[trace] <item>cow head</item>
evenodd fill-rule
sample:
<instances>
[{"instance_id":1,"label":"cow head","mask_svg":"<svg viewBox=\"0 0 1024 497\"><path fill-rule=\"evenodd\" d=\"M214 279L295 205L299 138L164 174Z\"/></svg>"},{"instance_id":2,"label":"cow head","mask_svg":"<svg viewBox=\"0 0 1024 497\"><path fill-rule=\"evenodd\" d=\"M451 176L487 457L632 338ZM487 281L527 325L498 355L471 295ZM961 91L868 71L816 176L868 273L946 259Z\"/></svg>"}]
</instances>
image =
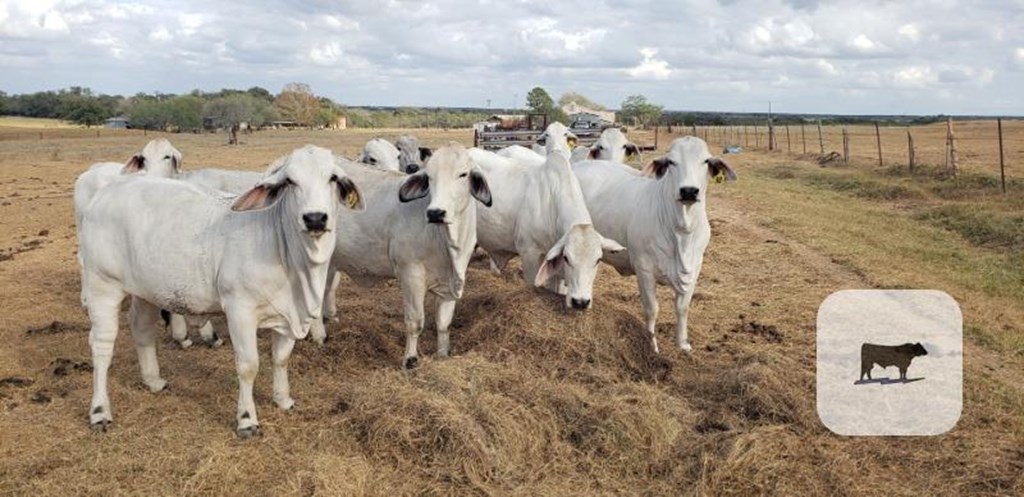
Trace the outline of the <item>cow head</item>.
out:
<instances>
[{"instance_id":1,"label":"cow head","mask_svg":"<svg viewBox=\"0 0 1024 497\"><path fill-rule=\"evenodd\" d=\"M608 160L623 163L627 159L639 154L639 148L628 140L619 128L608 128L603 131L598 140L590 149L589 158L597 160Z\"/></svg>"},{"instance_id":2,"label":"cow head","mask_svg":"<svg viewBox=\"0 0 1024 497\"><path fill-rule=\"evenodd\" d=\"M182 154L167 140L163 138L159 138L149 141L141 152L132 156L122 169L120 174L131 174L139 172L157 177L172 178L177 176L181 171Z\"/></svg>"},{"instance_id":3,"label":"cow head","mask_svg":"<svg viewBox=\"0 0 1024 497\"><path fill-rule=\"evenodd\" d=\"M737 179L735 172L723 159L711 156L705 142L699 138L688 136L674 140L666 156L653 161L644 168L643 173L666 183L666 188L673 200L687 207L704 200L710 177L721 177L729 181Z\"/></svg>"},{"instance_id":4,"label":"cow head","mask_svg":"<svg viewBox=\"0 0 1024 497\"><path fill-rule=\"evenodd\" d=\"M283 219L292 229L303 233L315 242L324 239L334 240L334 236L322 237L326 232L333 231L336 224L334 203L338 202L354 210L361 210L363 206L361 193L338 164L332 152L323 148L307 145L276 161L269 169L265 177L252 188L237 198L231 209L235 211L245 211L263 209L279 203L283 213Z\"/></svg>"},{"instance_id":5,"label":"cow head","mask_svg":"<svg viewBox=\"0 0 1024 497\"><path fill-rule=\"evenodd\" d=\"M567 288L565 296L565 306L577 309L586 309L591 306L593 285L601 258L607 253L617 253L626 249L615 241L602 237L591 224L579 224L571 227L547 253L536 275L534 282L535 286L544 286L553 278L559 278L565 281Z\"/></svg>"},{"instance_id":6,"label":"cow head","mask_svg":"<svg viewBox=\"0 0 1024 497\"><path fill-rule=\"evenodd\" d=\"M409 174L417 173L422 166L432 155L432 150L426 147L421 147L416 137L409 135L403 135L396 140L395 145L400 153L399 160L401 170Z\"/></svg>"},{"instance_id":7,"label":"cow head","mask_svg":"<svg viewBox=\"0 0 1024 497\"><path fill-rule=\"evenodd\" d=\"M577 136L573 133L563 124L559 122L555 122L550 124L537 140L537 144L545 147L545 151L544 155L556 150L564 154L566 158L570 157L572 148L575 146L578 140Z\"/></svg>"},{"instance_id":8,"label":"cow head","mask_svg":"<svg viewBox=\"0 0 1024 497\"><path fill-rule=\"evenodd\" d=\"M359 161L371 167L384 170L399 171L403 169L400 166L400 151L390 142L382 138L374 138L367 142L361 155Z\"/></svg>"},{"instance_id":9,"label":"cow head","mask_svg":"<svg viewBox=\"0 0 1024 497\"><path fill-rule=\"evenodd\" d=\"M920 342L913 344L912 351L914 357L915 357L928 355L927 351Z\"/></svg>"},{"instance_id":10,"label":"cow head","mask_svg":"<svg viewBox=\"0 0 1024 497\"><path fill-rule=\"evenodd\" d=\"M425 213L427 222L437 224L450 225L460 222L465 216L466 210L474 198L486 206L491 206L491 193L485 178L470 158L466 150L462 145L453 142L437 150L420 171L409 176L399 187L399 200L403 203L430 196Z\"/></svg>"}]
</instances>

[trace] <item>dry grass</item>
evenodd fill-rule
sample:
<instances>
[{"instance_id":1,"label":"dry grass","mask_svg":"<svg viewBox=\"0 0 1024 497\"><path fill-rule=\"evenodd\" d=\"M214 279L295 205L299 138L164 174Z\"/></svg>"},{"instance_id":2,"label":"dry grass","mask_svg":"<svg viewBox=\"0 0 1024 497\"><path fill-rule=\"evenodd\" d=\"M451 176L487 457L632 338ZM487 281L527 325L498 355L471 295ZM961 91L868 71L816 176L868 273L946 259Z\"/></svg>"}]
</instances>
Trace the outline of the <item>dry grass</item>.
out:
<instances>
[{"instance_id":1,"label":"dry grass","mask_svg":"<svg viewBox=\"0 0 1024 497\"><path fill-rule=\"evenodd\" d=\"M713 189L710 207L714 236L691 315L692 357L670 347L674 317L664 310L658 334L666 352L655 356L645 342L635 281L602 266L595 292L595 308L585 313L567 312L559 299L522 285L515 270L499 277L475 260L452 329L453 358L426 361L414 372L399 371L403 340L400 295L395 283L369 290L345 285L338 299L343 322L329 328L332 338L325 347L299 342L292 360L292 387L299 409L286 414L272 407L267 367L256 381L264 438L243 443L232 434L236 384L231 347L178 349L167 334L160 344L161 365L172 390L153 396L141 384L129 334L122 331L110 376L115 428L103 436L89 432L86 413L91 391L86 317L80 306L70 192L74 176L94 160L126 158L149 138L130 133L122 137L0 140L0 255L0 297L5 311L0 318L0 378L25 378L0 385L0 494L88 494L403 495L407 494L554 495L878 495L1006 495L1024 492L1024 397L1020 357L1005 336L1020 332L1024 309L1005 292L1010 283L986 284L985 274L1005 253L997 248L974 246L955 233L900 212L899 202L866 198L800 179L822 173L816 166L765 153L736 156L740 182ZM814 407L814 323L818 303L835 289L877 286L941 287L959 299L973 337L991 337L983 347L972 341L965 355L965 408L959 425L942 437L895 439L837 437L820 426ZM256 169L301 143L317 143L350 155L375 132L264 132L243 137L244 147L225 147L222 135L170 136L185 156L185 166L211 165ZM417 133L429 144L471 139L466 131ZM934 198L925 187L912 201L933 207ZM434 352L430 330L421 343L423 355ZM671 309L670 291L659 289L662 309ZM263 365L269 364L268 344L261 342ZM777 178L780 165L790 168L789 178ZM859 190L878 178L862 177Z\"/></svg>"}]
</instances>

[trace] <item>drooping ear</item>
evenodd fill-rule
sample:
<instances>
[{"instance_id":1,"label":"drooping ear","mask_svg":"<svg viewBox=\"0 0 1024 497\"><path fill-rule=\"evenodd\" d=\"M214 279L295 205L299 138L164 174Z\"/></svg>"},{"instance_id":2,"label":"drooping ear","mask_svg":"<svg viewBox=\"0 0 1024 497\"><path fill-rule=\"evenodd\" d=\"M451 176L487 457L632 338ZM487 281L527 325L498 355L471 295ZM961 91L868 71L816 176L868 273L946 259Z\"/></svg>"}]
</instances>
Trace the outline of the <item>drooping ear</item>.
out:
<instances>
[{"instance_id":1,"label":"drooping ear","mask_svg":"<svg viewBox=\"0 0 1024 497\"><path fill-rule=\"evenodd\" d=\"M604 252L612 254L619 253L626 250L626 248L615 241L604 237L602 237L602 241L601 245Z\"/></svg>"},{"instance_id":2,"label":"drooping ear","mask_svg":"<svg viewBox=\"0 0 1024 497\"><path fill-rule=\"evenodd\" d=\"M171 159L172 163L172 167L176 175L177 174L181 174L181 167L180 169L181 162L181 158L178 154L173 154Z\"/></svg>"},{"instance_id":3,"label":"drooping ear","mask_svg":"<svg viewBox=\"0 0 1024 497\"><path fill-rule=\"evenodd\" d=\"M238 197L232 205L231 209L234 211L242 211L259 210L269 207L275 203L280 197L288 183L287 178L281 169L279 169L260 181L249 190Z\"/></svg>"},{"instance_id":4,"label":"drooping ear","mask_svg":"<svg viewBox=\"0 0 1024 497\"><path fill-rule=\"evenodd\" d=\"M432 155L432 149L425 147L419 147L420 162L426 162Z\"/></svg>"},{"instance_id":5,"label":"drooping ear","mask_svg":"<svg viewBox=\"0 0 1024 497\"><path fill-rule=\"evenodd\" d=\"M635 144L631 143L627 143L624 147L626 154L626 158L631 158L639 155L639 148Z\"/></svg>"},{"instance_id":6,"label":"drooping ear","mask_svg":"<svg viewBox=\"0 0 1024 497\"><path fill-rule=\"evenodd\" d=\"M364 209L363 198L359 190L349 177L345 176L338 168L331 180L337 185L339 196L339 202L348 207L349 209L359 211Z\"/></svg>"},{"instance_id":7,"label":"drooping ear","mask_svg":"<svg viewBox=\"0 0 1024 497\"><path fill-rule=\"evenodd\" d=\"M589 159L596 160L599 158L600 150L601 152L601 147L597 145L591 147L588 154Z\"/></svg>"},{"instance_id":8,"label":"drooping ear","mask_svg":"<svg viewBox=\"0 0 1024 497\"><path fill-rule=\"evenodd\" d=\"M664 176L671 164L670 160L666 156L658 159L653 160L645 166L642 172L645 176L655 177L659 179Z\"/></svg>"},{"instance_id":9,"label":"drooping ear","mask_svg":"<svg viewBox=\"0 0 1024 497\"><path fill-rule=\"evenodd\" d=\"M487 207L491 207L492 203L492 195L485 177L478 171L474 169L470 173L469 179L470 181L470 189L471 195Z\"/></svg>"},{"instance_id":10,"label":"drooping ear","mask_svg":"<svg viewBox=\"0 0 1024 497\"><path fill-rule=\"evenodd\" d=\"M429 178L425 173L420 172L410 175L401 185L399 191L399 200L403 203L425 197L429 192Z\"/></svg>"},{"instance_id":11,"label":"drooping ear","mask_svg":"<svg viewBox=\"0 0 1024 497\"><path fill-rule=\"evenodd\" d=\"M563 253L565 237L563 237L549 250L536 275L534 281L534 285L538 287L544 286L548 283L549 279L561 273L565 262Z\"/></svg>"},{"instance_id":12,"label":"drooping ear","mask_svg":"<svg viewBox=\"0 0 1024 497\"><path fill-rule=\"evenodd\" d=\"M144 170L146 166L145 161L146 163L145 157L140 154L137 154L132 156L122 169L120 174L130 174L138 172Z\"/></svg>"},{"instance_id":13,"label":"drooping ear","mask_svg":"<svg viewBox=\"0 0 1024 497\"><path fill-rule=\"evenodd\" d=\"M724 174L726 180L730 181L734 181L737 179L737 175L728 163L722 159L717 157L713 157L706 160L709 167L709 174L713 177L717 176L720 174Z\"/></svg>"}]
</instances>

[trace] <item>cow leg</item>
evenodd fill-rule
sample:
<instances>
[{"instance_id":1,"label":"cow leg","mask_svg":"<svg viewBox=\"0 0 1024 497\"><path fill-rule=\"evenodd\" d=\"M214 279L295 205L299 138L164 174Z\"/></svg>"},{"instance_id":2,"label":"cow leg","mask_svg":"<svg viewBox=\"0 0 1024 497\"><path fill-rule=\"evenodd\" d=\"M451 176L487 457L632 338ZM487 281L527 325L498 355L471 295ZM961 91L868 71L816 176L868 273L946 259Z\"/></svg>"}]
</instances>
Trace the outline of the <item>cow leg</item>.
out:
<instances>
[{"instance_id":1,"label":"cow leg","mask_svg":"<svg viewBox=\"0 0 1024 497\"><path fill-rule=\"evenodd\" d=\"M651 339L653 348L656 353L660 353L656 337L656 331L655 327L659 311L659 305L657 301L656 288L656 281L654 275L648 271L638 271L637 274L638 283L643 309L645 315L646 327Z\"/></svg>"},{"instance_id":2,"label":"cow leg","mask_svg":"<svg viewBox=\"0 0 1024 497\"><path fill-rule=\"evenodd\" d=\"M437 356L442 358L448 357L450 352L450 337L448 329L453 319L456 303L456 299L442 299L438 306L436 319L437 333Z\"/></svg>"},{"instance_id":3,"label":"cow leg","mask_svg":"<svg viewBox=\"0 0 1024 497\"><path fill-rule=\"evenodd\" d=\"M220 346L223 344L223 340L217 335L210 320L207 320L198 330L201 337L207 346L215 348Z\"/></svg>"},{"instance_id":4,"label":"cow leg","mask_svg":"<svg viewBox=\"0 0 1024 497\"><path fill-rule=\"evenodd\" d=\"M899 368L900 379L903 380L907 379L906 378L907 368Z\"/></svg>"},{"instance_id":5,"label":"cow leg","mask_svg":"<svg viewBox=\"0 0 1024 497\"><path fill-rule=\"evenodd\" d=\"M118 318L121 302L125 295L122 289L113 285L96 282L99 278L83 278L89 287L82 293L87 295L86 301L91 327L89 339L93 364L93 395L90 407L90 426L95 431L106 431L112 422L112 416L107 387L108 372L112 359L113 351L118 329Z\"/></svg>"},{"instance_id":6,"label":"cow leg","mask_svg":"<svg viewBox=\"0 0 1024 497\"><path fill-rule=\"evenodd\" d=\"M248 438L260 434L259 425L253 395L254 381L257 375L259 367L259 359L257 347L257 324L250 309L239 309L226 312L230 337L234 351L239 382L239 395L237 409L237 433L240 438Z\"/></svg>"},{"instance_id":7,"label":"cow leg","mask_svg":"<svg viewBox=\"0 0 1024 497\"><path fill-rule=\"evenodd\" d=\"M687 352L691 352L692 348L688 340L688 312L694 291L692 286L682 294L676 293L675 304L677 321L676 324L676 343L681 350Z\"/></svg>"},{"instance_id":8,"label":"cow leg","mask_svg":"<svg viewBox=\"0 0 1024 497\"><path fill-rule=\"evenodd\" d=\"M324 319L331 322L338 322L337 313L336 294L341 280L339 272L329 268L325 295L323 305Z\"/></svg>"},{"instance_id":9,"label":"cow leg","mask_svg":"<svg viewBox=\"0 0 1024 497\"><path fill-rule=\"evenodd\" d=\"M423 268L418 266L409 266L400 269L406 331L406 347L403 362L404 368L409 369L415 368L418 362L418 338L424 327L424 300L426 292L425 283L425 272Z\"/></svg>"},{"instance_id":10,"label":"cow leg","mask_svg":"<svg viewBox=\"0 0 1024 497\"><path fill-rule=\"evenodd\" d=\"M142 378L145 385L154 393L161 392L168 384L160 375L156 351L156 329L157 323L160 318L160 308L136 297L132 297L129 313L129 324L138 355Z\"/></svg>"},{"instance_id":11,"label":"cow leg","mask_svg":"<svg viewBox=\"0 0 1024 497\"><path fill-rule=\"evenodd\" d=\"M191 347L192 343L188 336L188 325L183 315L171 313L170 316L170 326L172 337L183 348Z\"/></svg>"},{"instance_id":12,"label":"cow leg","mask_svg":"<svg viewBox=\"0 0 1024 497\"><path fill-rule=\"evenodd\" d=\"M287 367L288 361L295 344L295 340L290 337L276 331L273 333L272 344L273 382L273 397L275 402L281 409L288 410L293 408L295 403L290 395L290 390Z\"/></svg>"},{"instance_id":13,"label":"cow leg","mask_svg":"<svg viewBox=\"0 0 1024 497\"><path fill-rule=\"evenodd\" d=\"M543 261L543 254L533 251L523 251L520 256L523 272L523 277L529 287L534 286L535 279L538 272Z\"/></svg>"}]
</instances>

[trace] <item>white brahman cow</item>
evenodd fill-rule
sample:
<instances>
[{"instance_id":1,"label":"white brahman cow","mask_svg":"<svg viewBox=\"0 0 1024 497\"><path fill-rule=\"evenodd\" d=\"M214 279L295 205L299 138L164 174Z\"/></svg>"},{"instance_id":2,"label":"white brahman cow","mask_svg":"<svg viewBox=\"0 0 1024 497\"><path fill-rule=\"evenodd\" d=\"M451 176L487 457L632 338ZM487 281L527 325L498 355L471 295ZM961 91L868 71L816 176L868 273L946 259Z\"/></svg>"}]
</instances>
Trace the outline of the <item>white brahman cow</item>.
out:
<instances>
[{"instance_id":1,"label":"white brahman cow","mask_svg":"<svg viewBox=\"0 0 1024 497\"><path fill-rule=\"evenodd\" d=\"M432 149L420 146L419 141L416 137L409 135L402 135L395 141L395 145L400 153L399 160L400 166L400 170L409 174L416 173L429 158L432 154Z\"/></svg>"},{"instance_id":2,"label":"white brahman cow","mask_svg":"<svg viewBox=\"0 0 1024 497\"><path fill-rule=\"evenodd\" d=\"M400 159L401 153L397 147L388 140L381 138L373 138L367 142L359 158L359 162L378 169L394 171L401 171Z\"/></svg>"},{"instance_id":3,"label":"white brahman cow","mask_svg":"<svg viewBox=\"0 0 1024 497\"><path fill-rule=\"evenodd\" d=\"M256 337L257 328L272 329L273 399L280 408L290 409L294 404L289 391L287 362L295 341L306 336L311 322L320 321L327 274L336 239L335 201L361 209L361 195L329 150L306 145L276 162L264 179L238 198L184 182L164 179L140 178L112 184L98 192L85 213L80 232L83 294L92 326L90 335L94 372L94 391L90 409L90 423L94 430L105 431L113 420L106 382L117 333L120 304L126 295L131 295L130 326L137 350L143 381L153 393L166 388L157 363L155 330L161 308L180 314L198 315L224 312L227 318L240 384L237 412L237 434L244 438L260 433L252 387L260 365Z\"/></svg>"},{"instance_id":4,"label":"white brahman cow","mask_svg":"<svg viewBox=\"0 0 1024 497\"><path fill-rule=\"evenodd\" d=\"M543 147L543 152L531 148L527 148L520 145L513 145L495 152L500 156L512 159L527 165L538 166L544 164L547 154L553 151L563 154L566 159L570 158L572 149L578 141L578 137L563 124L557 121L550 124L536 140L536 144Z\"/></svg>"},{"instance_id":5,"label":"white brahman cow","mask_svg":"<svg viewBox=\"0 0 1024 497\"><path fill-rule=\"evenodd\" d=\"M629 158L633 156L639 155L639 148L627 139L624 133L619 128L611 127L603 130L597 141L589 147L587 154L587 158L595 160L608 160L616 162L623 163Z\"/></svg>"},{"instance_id":6,"label":"white brahman cow","mask_svg":"<svg viewBox=\"0 0 1024 497\"><path fill-rule=\"evenodd\" d=\"M360 285L367 286L383 279L398 278L402 289L406 332L406 346L403 362L405 368L414 368L418 361L418 338L424 327L424 298L428 290L439 297L436 322L438 340L437 355L442 358L449 354L449 326L452 320L456 302L463 294L467 268L477 241L477 219L474 198L487 206L491 206L491 192L483 175L470 159L464 147L455 142L436 150L421 170L413 175L374 170L342 161L342 168L360 186L368 207L365 212L339 215L336 246L329 278L336 278L335 269L344 272ZM322 342L325 335L322 323L311 330L314 340ZM325 305L329 317L334 301L332 281Z\"/></svg>"},{"instance_id":7,"label":"white brahman cow","mask_svg":"<svg viewBox=\"0 0 1024 497\"><path fill-rule=\"evenodd\" d=\"M470 149L470 155L488 179L494 202L492 208L477 210L477 233L479 246L486 250L500 271L511 257L519 255L522 261L524 277L528 283L558 291L564 286L565 306L585 310L591 306L593 283L598 270L597 266L604 253L615 253L625 249L617 243L603 237L594 228L578 182L571 170L568 160L558 152L549 153L541 166L531 166L479 149Z\"/></svg>"},{"instance_id":8,"label":"white brahman cow","mask_svg":"<svg viewBox=\"0 0 1024 497\"><path fill-rule=\"evenodd\" d=\"M620 164L608 161L585 161L572 167L581 186L596 228L604 235L621 243L629 249L624 253L609 255L605 258L623 274L636 274L647 326L655 352L658 348L655 332L655 325L659 310L655 290L657 282L671 286L676 295L676 342L683 351L691 350L687 334L687 314L711 232L706 210L707 189L710 177L736 180L736 174L726 162L711 155L704 140L693 137L683 137L673 141L667 155L650 163L644 170L650 177L633 174Z\"/></svg>"}]
</instances>

